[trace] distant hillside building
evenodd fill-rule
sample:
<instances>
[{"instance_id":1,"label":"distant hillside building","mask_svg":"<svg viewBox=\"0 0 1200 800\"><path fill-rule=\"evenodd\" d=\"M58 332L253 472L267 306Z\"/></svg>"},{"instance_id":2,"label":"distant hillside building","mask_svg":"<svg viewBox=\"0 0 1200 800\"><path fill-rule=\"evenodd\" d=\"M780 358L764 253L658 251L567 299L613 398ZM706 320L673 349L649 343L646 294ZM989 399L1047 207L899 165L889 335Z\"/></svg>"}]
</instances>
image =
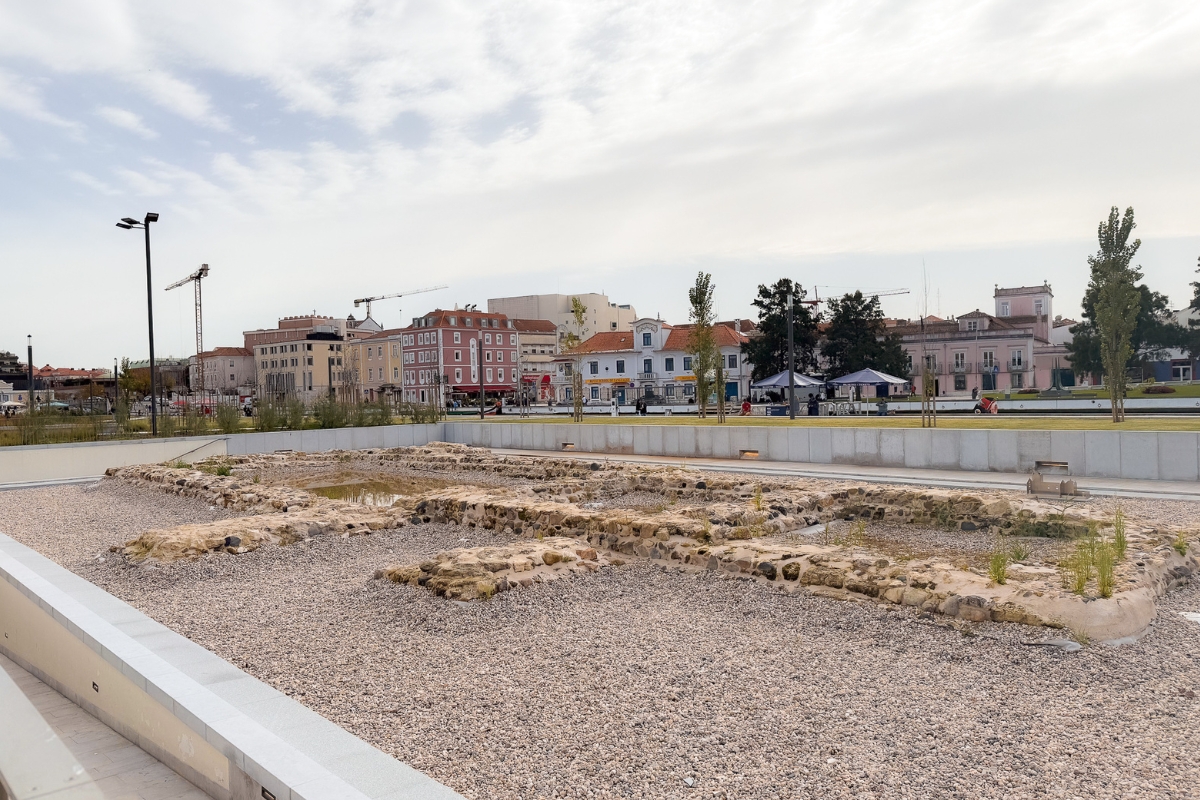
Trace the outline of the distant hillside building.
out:
<instances>
[{"instance_id":1,"label":"distant hillside building","mask_svg":"<svg viewBox=\"0 0 1200 800\"><path fill-rule=\"evenodd\" d=\"M229 395L252 391L257 384L255 358L252 350L236 347L218 347L189 358L189 384L194 387L202 386L206 392ZM199 381L202 370L203 382Z\"/></svg>"}]
</instances>

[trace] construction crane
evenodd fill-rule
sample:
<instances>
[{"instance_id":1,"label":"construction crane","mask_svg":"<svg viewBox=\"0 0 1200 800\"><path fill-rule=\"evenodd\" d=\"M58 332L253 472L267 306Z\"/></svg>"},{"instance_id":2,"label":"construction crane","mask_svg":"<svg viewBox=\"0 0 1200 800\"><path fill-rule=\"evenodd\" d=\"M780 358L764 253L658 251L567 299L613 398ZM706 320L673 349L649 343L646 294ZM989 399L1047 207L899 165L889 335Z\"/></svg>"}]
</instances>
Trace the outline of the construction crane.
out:
<instances>
[{"instance_id":1,"label":"construction crane","mask_svg":"<svg viewBox=\"0 0 1200 800\"><path fill-rule=\"evenodd\" d=\"M379 296L366 297L354 300L353 303L356 308L365 303L367 307L367 318L371 318L371 306L373 302L444 289L448 288L447 284L417 289Z\"/></svg>"},{"instance_id":2,"label":"construction crane","mask_svg":"<svg viewBox=\"0 0 1200 800\"><path fill-rule=\"evenodd\" d=\"M201 281L210 273L208 264L202 264L196 271L184 278L166 287L165 292L185 285L190 282L194 282L195 288L195 317L196 351L198 357L203 351L202 316L202 302ZM202 361L198 358L197 370L197 390L204 392L203 378L204 371Z\"/></svg>"}]
</instances>

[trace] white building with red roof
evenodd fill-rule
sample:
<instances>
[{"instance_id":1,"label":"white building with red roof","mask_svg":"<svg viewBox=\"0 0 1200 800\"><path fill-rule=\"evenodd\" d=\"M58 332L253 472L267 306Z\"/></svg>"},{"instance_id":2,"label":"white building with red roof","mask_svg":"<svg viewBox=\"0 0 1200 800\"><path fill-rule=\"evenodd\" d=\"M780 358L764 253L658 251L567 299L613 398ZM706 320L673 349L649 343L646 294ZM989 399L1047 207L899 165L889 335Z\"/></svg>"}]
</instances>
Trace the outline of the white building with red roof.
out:
<instances>
[{"instance_id":1,"label":"white building with red roof","mask_svg":"<svg viewBox=\"0 0 1200 800\"><path fill-rule=\"evenodd\" d=\"M689 345L693 325L673 326L660 320L645 318L634 321L632 331L613 331L598 333L583 342L571 352L558 357L553 382L556 401L564 403L572 402L571 378L575 369L582 370L585 399L588 403L608 403L615 398L620 405L633 404L638 397L653 397L659 404L695 404L695 379ZM725 368L725 398L735 402L749 395L752 365L742 357L741 347L748 339L739 322L718 323L713 326L714 334Z\"/></svg>"}]
</instances>

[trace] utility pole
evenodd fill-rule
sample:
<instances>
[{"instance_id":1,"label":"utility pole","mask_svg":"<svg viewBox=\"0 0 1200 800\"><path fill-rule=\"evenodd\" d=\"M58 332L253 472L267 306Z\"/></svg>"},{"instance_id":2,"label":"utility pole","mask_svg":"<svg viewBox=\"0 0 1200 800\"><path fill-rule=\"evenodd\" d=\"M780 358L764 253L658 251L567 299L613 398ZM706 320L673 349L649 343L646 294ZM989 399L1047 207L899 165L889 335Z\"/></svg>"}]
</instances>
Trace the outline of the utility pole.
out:
<instances>
[{"instance_id":1,"label":"utility pole","mask_svg":"<svg viewBox=\"0 0 1200 800\"><path fill-rule=\"evenodd\" d=\"M788 376L789 418L794 421L797 413L794 376L794 340L793 327L794 323L793 314L794 303L793 298L793 292L790 288L787 296L788 304L787 316L788 324Z\"/></svg>"}]
</instances>

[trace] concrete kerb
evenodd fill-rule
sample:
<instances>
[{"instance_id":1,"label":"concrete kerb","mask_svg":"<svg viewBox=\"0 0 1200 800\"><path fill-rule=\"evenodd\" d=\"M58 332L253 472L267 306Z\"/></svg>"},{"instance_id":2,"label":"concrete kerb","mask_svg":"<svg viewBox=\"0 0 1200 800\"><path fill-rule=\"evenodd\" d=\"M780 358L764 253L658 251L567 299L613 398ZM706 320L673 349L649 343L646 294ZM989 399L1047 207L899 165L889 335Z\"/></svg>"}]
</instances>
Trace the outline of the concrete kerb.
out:
<instances>
[{"instance_id":1,"label":"concrete kerb","mask_svg":"<svg viewBox=\"0 0 1200 800\"><path fill-rule=\"evenodd\" d=\"M4 654L215 798L234 800L263 797L263 787L277 798L372 798L399 797L446 800L460 795L379 751L200 647L6 536L0 535L0 649Z\"/></svg>"}]
</instances>

